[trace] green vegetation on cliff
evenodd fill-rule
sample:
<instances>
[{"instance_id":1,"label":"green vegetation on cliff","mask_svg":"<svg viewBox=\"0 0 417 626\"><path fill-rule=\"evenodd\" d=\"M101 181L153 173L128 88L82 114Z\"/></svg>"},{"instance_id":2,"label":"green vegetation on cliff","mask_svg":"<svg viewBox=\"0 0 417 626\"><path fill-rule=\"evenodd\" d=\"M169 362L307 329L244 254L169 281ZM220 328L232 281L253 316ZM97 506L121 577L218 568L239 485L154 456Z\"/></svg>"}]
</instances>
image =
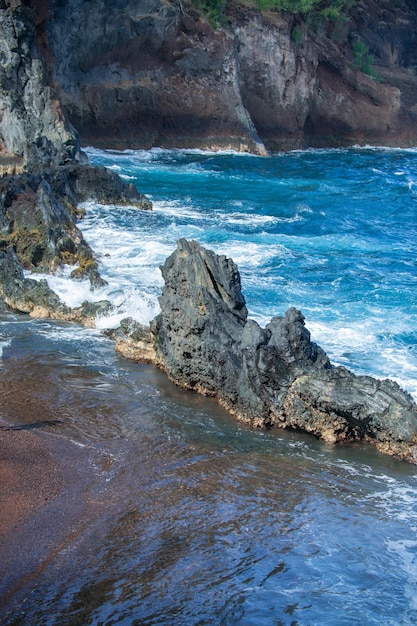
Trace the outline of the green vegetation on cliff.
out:
<instances>
[{"instance_id":1,"label":"green vegetation on cliff","mask_svg":"<svg viewBox=\"0 0 417 626\"><path fill-rule=\"evenodd\" d=\"M359 70L377 80L378 80L378 76L374 70L372 66L373 60L373 56L369 52L367 45L361 41L354 41L352 48L354 57L353 61L353 65L359 69Z\"/></svg>"},{"instance_id":2,"label":"green vegetation on cliff","mask_svg":"<svg viewBox=\"0 0 417 626\"><path fill-rule=\"evenodd\" d=\"M263 11L282 11L296 15L309 15L321 19L335 21L343 20L348 10L355 4L356 0L243 0L242 4L249 8L256 9ZM227 0L191 0L193 5L205 16L215 29L225 21L225 11Z\"/></svg>"}]
</instances>

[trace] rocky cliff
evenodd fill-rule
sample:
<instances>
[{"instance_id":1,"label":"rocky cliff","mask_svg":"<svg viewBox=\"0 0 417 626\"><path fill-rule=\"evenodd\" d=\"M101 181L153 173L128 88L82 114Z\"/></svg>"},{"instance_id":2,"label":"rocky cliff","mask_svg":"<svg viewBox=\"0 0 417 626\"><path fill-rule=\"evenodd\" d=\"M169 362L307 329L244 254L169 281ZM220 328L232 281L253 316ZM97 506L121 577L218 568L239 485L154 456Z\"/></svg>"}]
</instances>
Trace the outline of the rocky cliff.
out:
<instances>
[{"instance_id":1,"label":"rocky cliff","mask_svg":"<svg viewBox=\"0 0 417 626\"><path fill-rule=\"evenodd\" d=\"M35 29L36 12L18 1L13 3L0 2L0 133L2 153L7 153L10 158L19 158L32 169L54 166L65 162L84 161L76 133L62 112L60 103L53 89L48 85L44 60L39 47Z\"/></svg>"},{"instance_id":2,"label":"rocky cliff","mask_svg":"<svg viewBox=\"0 0 417 626\"><path fill-rule=\"evenodd\" d=\"M257 152L312 146L336 146L360 143L407 146L417 144L417 12L412 0L389 1L357 0L343 19L312 21L308 15L257 11L236 0L226 1L224 24L215 30L206 19L197 13L191 0L145 0L141 2L92 0L1 0L0 5L0 132L6 150L34 163L47 154L50 163L82 159L76 128L83 144L117 148L162 146L177 147L232 148ZM373 55L372 77L361 71L353 50L358 41Z\"/></svg>"},{"instance_id":3,"label":"rocky cliff","mask_svg":"<svg viewBox=\"0 0 417 626\"><path fill-rule=\"evenodd\" d=\"M206 20L197 14L189 0L145 0L141 2L92 0L50 0L48 12L39 28L44 34L44 54L48 60L49 82L54 88L63 109L79 132L83 143L104 147L229 147L260 152L306 146L336 146L360 143L408 146L417 143L417 80L415 74L417 62L417 12L411 0L402 0L394 5L388 1L358 0L344 20L309 23L307 17L274 12L263 13L247 8L244 2L229 0L226 4L226 22L215 31ZM373 56L376 80L354 66L354 42L361 42Z\"/></svg>"},{"instance_id":4,"label":"rocky cliff","mask_svg":"<svg viewBox=\"0 0 417 626\"><path fill-rule=\"evenodd\" d=\"M132 185L124 183L115 173L104 168L90 166L80 147L78 135L63 111L54 88L48 81L48 59L45 39L44 20L48 13L48 3L32 3L15 0L11 2L0 1L0 287L0 297L12 308L33 314L79 320L94 317L93 307L87 305L80 311L74 312L63 306L46 284L25 278L23 269L50 272L65 264L74 266L73 278L89 277L92 288L103 284L93 252L75 223L81 214L76 205L89 198L104 203L128 204L147 209L151 208L151 203Z\"/></svg>"}]
</instances>

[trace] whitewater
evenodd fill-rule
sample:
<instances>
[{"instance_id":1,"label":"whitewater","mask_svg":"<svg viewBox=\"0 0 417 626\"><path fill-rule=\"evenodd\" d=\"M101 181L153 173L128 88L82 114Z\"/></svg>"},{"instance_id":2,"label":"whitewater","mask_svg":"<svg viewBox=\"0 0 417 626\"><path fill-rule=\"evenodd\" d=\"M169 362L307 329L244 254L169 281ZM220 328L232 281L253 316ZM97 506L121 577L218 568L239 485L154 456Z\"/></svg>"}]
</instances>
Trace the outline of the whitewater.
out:
<instances>
[{"instance_id":1,"label":"whitewater","mask_svg":"<svg viewBox=\"0 0 417 626\"><path fill-rule=\"evenodd\" d=\"M153 200L153 210L85 203L85 217L78 224L98 259L100 272L108 285L92 293L89 283L69 280L70 267L47 281L67 304L74 307L83 301L109 299L115 305L111 315L97 319L97 329L84 329L72 324L35 320L0 309L0 418L26 425L38 419L59 420L49 434L76 444L86 457L88 484L71 505L75 513L81 505L83 530L69 521L70 537L19 581L1 618L5 624L186 625L410 626L417 623L417 468L382 455L365 443L332 447L300 433L254 430L234 420L212 400L176 388L154 367L129 362L117 355L102 330L117 327L126 316L147 324L159 311L158 297L163 286L160 268L180 237L192 239L237 263L250 316L263 325L293 305L302 311L313 340L325 349L333 363L344 365L356 373L392 378L417 398L417 150L366 149L309 150L263 156L178 150L118 151L87 150L90 162L112 168ZM56 518L34 518L35 534L24 526L19 535L19 550L10 553L23 568L35 545L47 553Z\"/></svg>"},{"instance_id":2,"label":"whitewater","mask_svg":"<svg viewBox=\"0 0 417 626\"><path fill-rule=\"evenodd\" d=\"M417 151L391 150L363 148L344 150L314 150L275 155L269 158L231 153L214 154L195 151L144 151L106 152L88 149L90 162L112 168L150 197L154 207L152 213L125 208L85 203L86 217L79 225L100 260L100 271L110 286L91 295L88 283L76 286L63 277L50 280L50 284L68 305L74 306L86 299L110 299L118 308L111 317L96 321L99 328L116 327L122 318L130 316L146 324L159 312L158 296L163 285L159 267L174 250L179 237L194 239L218 253L232 258L238 265L250 316L263 325L293 305L302 311L313 340L324 348L334 363L344 365L356 372L394 380L417 397L417 252Z\"/></svg>"}]
</instances>

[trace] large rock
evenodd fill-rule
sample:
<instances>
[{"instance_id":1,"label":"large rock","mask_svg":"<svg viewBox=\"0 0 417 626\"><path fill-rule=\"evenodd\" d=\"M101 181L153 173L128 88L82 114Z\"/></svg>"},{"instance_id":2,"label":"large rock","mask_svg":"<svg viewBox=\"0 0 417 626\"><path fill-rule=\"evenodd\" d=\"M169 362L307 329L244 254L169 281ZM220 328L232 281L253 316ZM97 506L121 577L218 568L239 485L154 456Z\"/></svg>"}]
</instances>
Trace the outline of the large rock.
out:
<instances>
[{"instance_id":1,"label":"large rock","mask_svg":"<svg viewBox=\"0 0 417 626\"><path fill-rule=\"evenodd\" d=\"M59 180L59 175L67 186L61 187L61 195L71 198L74 204L78 204L87 200L92 200L101 204L127 205L146 210L152 209L152 203L144 194L140 193L132 183L128 183L124 181L113 171L105 167L89 165L81 165L73 164L58 169L55 175Z\"/></svg>"},{"instance_id":2,"label":"large rock","mask_svg":"<svg viewBox=\"0 0 417 626\"><path fill-rule=\"evenodd\" d=\"M93 200L104 204L131 205L144 209L149 209L153 206L148 199L137 191L134 186L121 180L115 172L103 167L75 164L45 170L42 175L25 173L12 177L0 178L0 249L6 250L12 247L24 269L40 272L53 272L64 264L74 266L73 277L78 278L88 277L93 288L104 285L98 271L98 266L91 249L77 225L77 221L81 214L77 204L87 200Z\"/></svg>"},{"instance_id":3,"label":"large rock","mask_svg":"<svg viewBox=\"0 0 417 626\"><path fill-rule=\"evenodd\" d=\"M182 239L178 243L177 249L167 260L162 268L165 285L160 299L161 313L154 320L151 327L156 352L154 360L176 384L217 398L220 403L239 418L256 426L291 428L311 433L329 443L343 441L364 440L374 443L381 451L417 464L417 406L410 396L394 382L377 380L367 376L356 376L344 368L333 366L323 350L311 340L302 314L292 307L283 317L276 317L264 328L248 318L238 270L233 261L203 248L195 242Z\"/></svg>"}]
</instances>

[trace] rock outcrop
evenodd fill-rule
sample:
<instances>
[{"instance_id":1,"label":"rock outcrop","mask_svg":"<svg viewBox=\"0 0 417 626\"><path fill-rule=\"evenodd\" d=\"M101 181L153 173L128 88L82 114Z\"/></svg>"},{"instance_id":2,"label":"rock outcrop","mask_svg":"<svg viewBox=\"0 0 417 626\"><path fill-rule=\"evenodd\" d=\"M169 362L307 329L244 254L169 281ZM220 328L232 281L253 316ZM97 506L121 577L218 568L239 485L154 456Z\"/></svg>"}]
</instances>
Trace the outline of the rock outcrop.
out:
<instances>
[{"instance_id":1,"label":"rock outcrop","mask_svg":"<svg viewBox=\"0 0 417 626\"><path fill-rule=\"evenodd\" d=\"M102 285L93 253L75 222L80 216L78 203L91 199L107 204L127 204L146 209L152 208L150 201L138 192L134 186L123 182L114 172L105 168L75 164L45 170L42 175L25 173L16 176L0 179L0 249L6 250L12 247L24 269L41 272L53 272L64 264L76 266L73 273L75 278L89 277L93 288Z\"/></svg>"},{"instance_id":2,"label":"rock outcrop","mask_svg":"<svg viewBox=\"0 0 417 626\"><path fill-rule=\"evenodd\" d=\"M225 3L225 24L216 30L197 13L190 1L156 0L134 3L123 0L106 3L101 0L70 0L66 2L51 0L51 12L44 22L45 54L49 60L49 81L55 88L63 109L79 132L84 144L114 148L184 147L227 148L256 152L314 146L340 146L361 143L410 146L417 143L417 79L414 72L417 62L417 15L414 4L406 0L392 5L388 0L356 2L344 19L309 22L307 16L276 12L259 12L235 0ZM355 64L353 44L360 41L373 56L377 80L363 73Z\"/></svg>"},{"instance_id":3,"label":"rock outcrop","mask_svg":"<svg viewBox=\"0 0 417 626\"><path fill-rule=\"evenodd\" d=\"M383 452L417 464L417 406L412 397L391 380L377 380L367 376L356 376L345 368L332 365L324 351L311 340L302 314L292 307L281 317L276 317L264 328L248 318L238 270L233 261L203 248L195 242L182 239L178 243L177 249L166 261L162 269L165 284L160 300L161 312L154 320L146 343L144 329L135 329L138 351L133 353L134 337L131 343L130 356L143 359L158 364L177 385L217 398L222 405L239 418L255 426L289 428L311 433L329 443L344 441L365 440L374 444ZM127 321L123 330L125 337L117 337L126 350L129 327Z\"/></svg>"},{"instance_id":4,"label":"rock outcrop","mask_svg":"<svg viewBox=\"0 0 417 626\"><path fill-rule=\"evenodd\" d=\"M54 88L48 81L48 55L41 52L47 50L44 26L48 11L48 2L0 1L0 295L6 304L14 309L34 315L74 320L89 324L97 311L109 306L107 302L95 306L87 303L77 310L72 310L62 304L45 282L25 278L23 270L34 270L38 272L53 272L64 264L74 266L72 275L75 279L89 277L92 289L104 285L93 252L76 224L82 213L77 204L89 199L106 204L127 204L150 210L152 204L132 185L124 182L111 170L90 165L80 147L79 137L62 110Z\"/></svg>"},{"instance_id":5,"label":"rock outcrop","mask_svg":"<svg viewBox=\"0 0 417 626\"><path fill-rule=\"evenodd\" d=\"M54 291L49 288L46 280L37 281L30 278L26 278L17 256L11 247L4 251L0 251L0 297L3 303L12 309L23 313L27 313L32 317L46 318L76 322L88 327L94 327L96 315L109 312L111 305L108 301L104 301L93 303L85 302L80 307L71 308L62 303Z\"/></svg>"},{"instance_id":6,"label":"rock outcrop","mask_svg":"<svg viewBox=\"0 0 417 626\"><path fill-rule=\"evenodd\" d=\"M39 171L45 167L55 166L67 162L87 162L80 149L79 138L62 111L60 104L53 89L47 80L45 62L40 50L36 33L36 11L41 10L41 3L32 9L23 2L16 1L12 3L0 2L0 131L3 147L9 155L21 157L32 171Z\"/></svg>"},{"instance_id":7,"label":"rock outcrop","mask_svg":"<svg viewBox=\"0 0 417 626\"><path fill-rule=\"evenodd\" d=\"M45 170L42 175L23 173L17 176L0 178L0 298L12 309L38 317L46 317L79 322L92 327L96 315L110 309L110 302L86 303L75 310L65 306L48 286L46 280L39 281L24 277L24 270L53 273L64 265L74 266L71 276L75 279L89 278L91 289L103 286L105 282L100 275L93 251L84 238L76 223L81 214L77 204L91 198L101 203L134 205L141 209L151 209L151 203L131 185L124 183L113 171L100 167L74 164Z\"/></svg>"}]
</instances>

